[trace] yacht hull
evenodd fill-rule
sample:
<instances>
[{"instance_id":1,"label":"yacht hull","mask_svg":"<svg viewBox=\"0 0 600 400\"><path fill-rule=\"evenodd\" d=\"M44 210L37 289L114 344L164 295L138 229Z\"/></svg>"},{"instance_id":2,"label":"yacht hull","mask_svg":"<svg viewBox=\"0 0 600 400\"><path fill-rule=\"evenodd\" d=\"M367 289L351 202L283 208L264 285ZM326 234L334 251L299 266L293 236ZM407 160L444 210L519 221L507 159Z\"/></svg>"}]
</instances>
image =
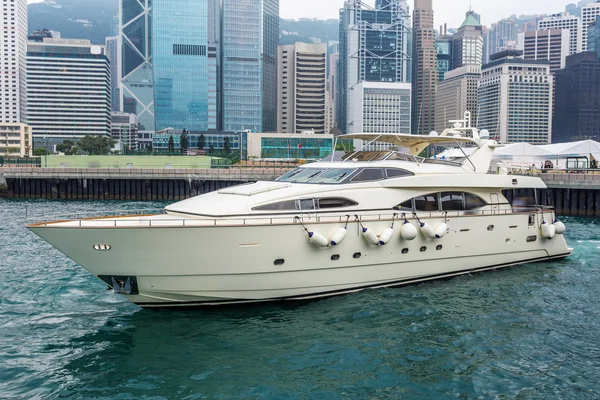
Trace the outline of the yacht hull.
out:
<instances>
[{"instance_id":1,"label":"yacht hull","mask_svg":"<svg viewBox=\"0 0 600 400\"><path fill-rule=\"evenodd\" d=\"M322 248L310 243L302 226L298 224L283 225L202 227L196 226L128 228L30 226L31 230L93 274L109 284L115 279L122 282L129 278L135 285L126 298L143 307L198 306L318 298L370 288L396 286L468 273L566 257L571 253L563 237L558 235L551 240L542 238L538 221L530 226L529 214L465 216L448 219L448 233L441 239L427 239L421 233L413 242L401 239L398 221L392 239L386 246L373 246L362 236L359 224L351 222L345 240L337 246ZM338 223L307 224L308 229L329 237L344 224ZM372 221L363 224L378 234L390 227L392 221ZM434 227L444 222L443 218L433 218L426 221Z\"/></svg>"}]
</instances>

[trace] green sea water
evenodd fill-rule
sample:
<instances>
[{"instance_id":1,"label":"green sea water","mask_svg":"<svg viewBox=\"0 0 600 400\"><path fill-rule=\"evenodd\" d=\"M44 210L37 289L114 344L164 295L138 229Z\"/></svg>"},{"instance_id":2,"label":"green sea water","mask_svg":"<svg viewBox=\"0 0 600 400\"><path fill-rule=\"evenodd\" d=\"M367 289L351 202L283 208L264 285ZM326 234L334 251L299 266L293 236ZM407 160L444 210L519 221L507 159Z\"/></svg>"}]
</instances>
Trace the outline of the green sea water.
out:
<instances>
[{"instance_id":1,"label":"green sea water","mask_svg":"<svg viewBox=\"0 0 600 400\"><path fill-rule=\"evenodd\" d=\"M5 399L454 399L599 399L600 391L600 219L565 218L568 242L576 251L568 259L401 288L374 290L312 302L275 304L238 308L158 311L142 310L106 290L106 286L24 228L26 205L29 214L96 211L163 207L160 203L18 201L0 200L0 398Z\"/></svg>"}]
</instances>

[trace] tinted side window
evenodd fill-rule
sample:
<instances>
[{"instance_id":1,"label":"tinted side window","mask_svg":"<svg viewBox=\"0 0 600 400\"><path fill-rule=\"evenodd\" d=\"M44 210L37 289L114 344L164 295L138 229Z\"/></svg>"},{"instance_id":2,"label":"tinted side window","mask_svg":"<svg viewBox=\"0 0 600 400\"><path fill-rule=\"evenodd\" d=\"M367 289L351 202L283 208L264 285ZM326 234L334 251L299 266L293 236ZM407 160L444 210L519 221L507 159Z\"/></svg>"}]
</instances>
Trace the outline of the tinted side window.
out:
<instances>
[{"instance_id":1,"label":"tinted side window","mask_svg":"<svg viewBox=\"0 0 600 400\"><path fill-rule=\"evenodd\" d=\"M410 176L413 174L409 172L404 170L398 169L386 169L386 174L388 179L400 177L405 176Z\"/></svg>"},{"instance_id":2,"label":"tinted side window","mask_svg":"<svg viewBox=\"0 0 600 400\"><path fill-rule=\"evenodd\" d=\"M485 206L486 202L478 196L468 193L464 193L465 199L465 209L468 210L473 210L478 209Z\"/></svg>"},{"instance_id":3,"label":"tinted side window","mask_svg":"<svg viewBox=\"0 0 600 400\"><path fill-rule=\"evenodd\" d=\"M418 211L439 211L438 202L438 198L437 194L429 194L431 195L420 196L415 198L415 209Z\"/></svg>"},{"instance_id":4,"label":"tinted side window","mask_svg":"<svg viewBox=\"0 0 600 400\"><path fill-rule=\"evenodd\" d=\"M270 204L257 207L256 207L252 210L256 211L277 211L292 210L296 210L297 208L297 201L290 200L292 201L287 201Z\"/></svg>"},{"instance_id":5,"label":"tinted side window","mask_svg":"<svg viewBox=\"0 0 600 400\"><path fill-rule=\"evenodd\" d=\"M414 210L413 205L413 200L411 199L409 200L408 200L395 207L397 209L401 211L404 210Z\"/></svg>"},{"instance_id":6,"label":"tinted side window","mask_svg":"<svg viewBox=\"0 0 600 400\"><path fill-rule=\"evenodd\" d=\"M338 208L355 206L359 204L349 199L341 198L324 198L318 200L318 208L321 209Z\"/></svg>"},{"instance_id":7,"label":"tinted side window","mask_svg":"<svg viewBox=\"0 0 600 400\"><path fill-rule=\"evenodd\" d=\"M365 168L360 172L353 178L352 178L351 182L355 183L382 180L384 179L384 173L383 169L375 168Z\"/></svg>"},{"instance_id":8,"label":"tinted side window","mask_svg":"<svg viewBox=\"0 0 600 400\"><path fill-rule=\"evenodd\" d=\"M442 210L445 211L459 211L463 210L463 193L457 192L444 192L441 194Z\"/></svg>"}]
</instances>

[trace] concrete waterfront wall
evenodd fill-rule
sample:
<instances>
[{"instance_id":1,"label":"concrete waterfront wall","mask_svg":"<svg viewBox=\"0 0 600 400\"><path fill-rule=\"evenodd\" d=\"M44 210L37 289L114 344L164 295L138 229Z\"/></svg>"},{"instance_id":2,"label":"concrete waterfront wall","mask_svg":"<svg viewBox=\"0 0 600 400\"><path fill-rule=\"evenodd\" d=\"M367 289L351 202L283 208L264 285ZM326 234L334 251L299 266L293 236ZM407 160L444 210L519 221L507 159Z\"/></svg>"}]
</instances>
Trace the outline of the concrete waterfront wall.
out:
<instances>
[{"instance_id":1,"label":"concrete waterfront wall","mask_svg":"<svg viewBox=\"0 0 600 400\"><path fill-rule=\"evenodd\" d=\"M130 168L158 169L171 168L177 169L186 168L210 168L212 159L210 156L198 156L194 157L182 156L137 156L133 155L121 156L77 156L55 155L41 156L41 166L48 168L93 168L97 169ZM218 160L218 158L213 159Z\"/></svg>"}]
</instances>

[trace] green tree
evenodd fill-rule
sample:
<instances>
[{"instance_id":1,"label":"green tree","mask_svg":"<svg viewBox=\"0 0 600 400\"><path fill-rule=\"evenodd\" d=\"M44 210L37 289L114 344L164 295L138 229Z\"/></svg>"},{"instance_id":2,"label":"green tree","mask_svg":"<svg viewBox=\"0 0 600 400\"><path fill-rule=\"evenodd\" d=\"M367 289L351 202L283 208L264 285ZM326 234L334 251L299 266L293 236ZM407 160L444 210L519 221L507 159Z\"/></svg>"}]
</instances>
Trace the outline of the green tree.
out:
<instances>
[{"instance_id":1,"label":"green tree","mask_svg":"<svg viewBox=\"0 0 600 400\"><path fill-rule=\"evenodd\" d=\"M336 146L336 151L341 151L352 152L356 149L354 149L353 140L343 139L339 140Z\"/></svg>"},{"instance_id":2,"label":"green tree","mask_svg":"<svg viewBox=\"0 0 600 400\"><path fill-rule=\"evenodd\" d=\"M209 154L213 154L214 152L214 146L211 144L209 147Z\"/></svg>"},{"instance_id":3,"label":"green tree","mask_svg":"<svg viewBox=\"0 0 600 400\"><path fill-rule=\"evenodd\" d=\"M230 143L230 139L227 135L224 139L223 149L225 154L229 154L231 150Z\"/></svg>"},{"instance_id":4,"label":"green tree","mask_svg":"<svg viewBox=\"0 0 600 400\"><path fill-rule=\"evenodd\" d=\"M115 146L116 142L117 141L112 138L96 135L94 136L85 136L77 143L77 147L83 152L88 155L106 155L110 153L111 149Z\"/></svg>"},{"instance_id":5,"label":"green tree","mask_svg":"<svg viewBox=\"0 0 600 400\"><path fill-rule=\"evenodd\" d=\"M203 134L201 134L198 141L198 148L199 150L203 150L205 146L205 138Z\"/></svg>"},{"instance_id":6,"label":"green tree","mask_svg":"<svg viewBox=\"0 0 600 400\"><path fill-rule=\"evenodd\" d=\"M37 148L33 150L33 155L36 156L43 156L47 154L47 149L45 148Z\"/></svg>"},{"instance_id":7,"label":"green tree","mask_svg":"<svg viewBox=\"0 0 600 400\"><path fill-rule=\"evenodd\" d=\"M187 153L187 151L189 147L189 142L188 131L187 133L186 129L183 129L180 139L180 143L181 153L183 154Z\"/></svg>"},{"instance_id":8,"label":"green tree","mask_svg":"<svg viewBox=\"0 0 600 400\"><path fill-rule=\"evenodd\" d=\"M172 134L169 139L168 146L168 150L169 154L173 154L174 152L174 140Z\"/></svg>"},{"instance_id":9,"label":"green tree","mask_svg":"<svg viewBox=\"0 0 600 400\"><path fill-rule=\"evenodd\" d=\"M78 149L76 145L73 141L69 140L66 140L62 143L57 145L55 150L66 155L72 155L76 154Z\"/></svg>"}]
</instances>

